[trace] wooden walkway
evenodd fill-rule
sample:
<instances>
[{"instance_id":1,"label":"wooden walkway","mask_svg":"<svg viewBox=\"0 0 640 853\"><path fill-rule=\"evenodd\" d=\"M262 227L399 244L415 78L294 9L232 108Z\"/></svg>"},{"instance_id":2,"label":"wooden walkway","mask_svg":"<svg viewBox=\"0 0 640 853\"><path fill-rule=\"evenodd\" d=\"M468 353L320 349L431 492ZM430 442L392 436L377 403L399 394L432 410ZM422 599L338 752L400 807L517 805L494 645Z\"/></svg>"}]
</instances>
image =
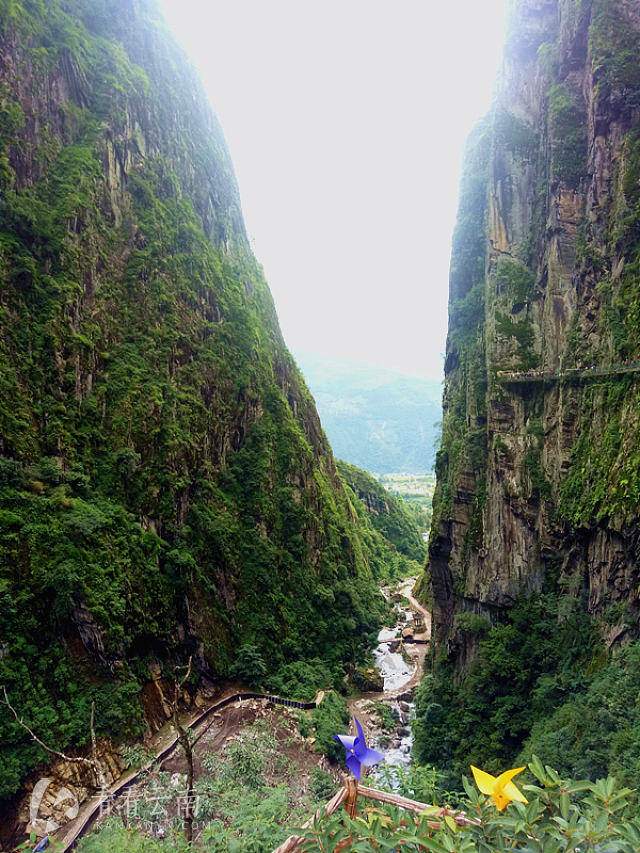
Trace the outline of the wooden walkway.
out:
<instances>
[{"instance_id":1,"label":"wooden walkway","mask_svg":"<svg viewBox=\"0 0 640 853\"><path fill-rule=\"evenodd\" d=\"M499 382L506 385L539 383L546 384L587 381L601 376L622 375L640 372L640 361L635 361L611 366L579 368L563 370L498 371L497 378Z\"/></svg>"},{"instance_id":2,"label":"wooden walkway","mask_svg":"<svg viewBox=\"0 0 640 853\"><path fill-rule=\"evenodd\" d=\"M142 776L155 768L170 756L177 749L178 741L177 736L167 745L148 763L142 768L122 777L114 783L108 792L101 792L88 803L80 820L76 819L72 828L61 840L63 853L74 850L78 842L111 804L124 794L127 790L138 782ZM302 702L269 694L250 692L235 693L226 697L207 708L187 724L188 729L195 730L217 712L235 702L253 699L262 699L277 704L304 710L314 709L322 700L324 692L320 691L313 702Z\"/></svg>"}]
</instances>

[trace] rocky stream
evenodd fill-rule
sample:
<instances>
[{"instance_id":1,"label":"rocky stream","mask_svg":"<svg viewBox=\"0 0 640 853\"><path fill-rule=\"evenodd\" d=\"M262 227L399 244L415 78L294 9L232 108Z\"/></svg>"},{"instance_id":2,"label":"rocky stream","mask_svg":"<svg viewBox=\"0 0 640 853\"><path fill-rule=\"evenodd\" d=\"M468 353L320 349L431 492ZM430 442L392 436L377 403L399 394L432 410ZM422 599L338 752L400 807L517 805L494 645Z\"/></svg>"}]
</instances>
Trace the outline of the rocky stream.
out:
<instances>
[{"instance_id":1,"label":"rocky stream","mask_svg":"<svg viewBox=\"0 0 640 853\"><path fill-rule=\"evenodd\" d=\"M351 713L356 715L364 727L372 746L385 753L387 766L394 765L409 766L411 759L412 735L410 725L414 710L413 693L422 678L423 664L430 632L430 615L410 594L415 580L411 578L404 581L397 587L383 590L385 597L395 605L396 623L390 627L383 627L378 636L378 645L373 653L383 686L381 691L366 692L349 702ZM381 716L377 711L380 702L389 708L394 721L393 725L381 724Z\"/></svg>"}]
</instances>

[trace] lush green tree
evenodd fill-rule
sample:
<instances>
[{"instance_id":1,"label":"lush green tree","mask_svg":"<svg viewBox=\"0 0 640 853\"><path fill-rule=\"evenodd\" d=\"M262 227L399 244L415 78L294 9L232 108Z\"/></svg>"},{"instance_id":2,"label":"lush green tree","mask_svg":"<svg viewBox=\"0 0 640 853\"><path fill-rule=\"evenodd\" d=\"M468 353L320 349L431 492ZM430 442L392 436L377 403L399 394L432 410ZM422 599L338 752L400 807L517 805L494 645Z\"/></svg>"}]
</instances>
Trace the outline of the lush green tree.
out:
<instances>
[{"instance_id":1,"label":"lush green tree","mask_svg":"<svg viewBox=\"0 0 640 853\"><path fill-rule=\"evenodd\" d=\"M245 643L241 647L235 660L229 670L229 674L230 678L238 679L250 686L259 687L262 683L267 673L267 669L263 657L256 646L252 644Z\"/></svg>"},{"instance_id":2,"label":"lush green tree","mask_svg":"<svg viewBox=\"0 0 640 853\"><path fill-rule=\"evenodd\" d=\"M536 723L545 718L569 697L581 694L590 683L588 672L600 658L602 650L596 625L586 612L582 602L572 596L547 594L520 600L504 617L504 621L490 623L488 619L459 619L458 631L476 636L477 648L461 678L455 676L452 662L446 658L438 660L434 674L426 675L416 693L416 711L414 752L421 762L434 765L444 772L446 787L453 787L470 763L493 770L515 760ZM598 773L601 767L594 767L591 772Z\"/></svg>"},{"instance_id":3,"label":"lush green tree","mask_svg":"<svg viewBox=\"0 0 640 853\"><path fill-rule=\"evenodd\" d=\"M310 713L312 725L315 729L315 742L314 747L316 751L321 752L333 761L343 761L345 756L344 747L333 736L337 734L346 733L350 720L350 716L345 698L334 692L328 692L320 705Z\"/></svg>"}]
</instances>

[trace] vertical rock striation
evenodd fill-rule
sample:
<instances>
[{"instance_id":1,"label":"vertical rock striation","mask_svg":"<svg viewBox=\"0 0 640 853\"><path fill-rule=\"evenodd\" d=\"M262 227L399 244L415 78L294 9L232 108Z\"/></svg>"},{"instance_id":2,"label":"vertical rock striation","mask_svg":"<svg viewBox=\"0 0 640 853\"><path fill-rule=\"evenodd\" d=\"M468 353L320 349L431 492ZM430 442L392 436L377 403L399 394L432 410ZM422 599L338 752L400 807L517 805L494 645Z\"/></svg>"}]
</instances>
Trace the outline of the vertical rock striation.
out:
<instances>
[{"instance_id":1,"label":"vertical rock striation","mask_svg":"<svg viewBox=\"0 0 640 853\"><path fill-rule=\"evenodd\" d=\"M86 746L92 700L100 735L135 736L158 722L156 686L173 678L173 665L193 658L198 675L214 680L226 675L240 645L250 643L263 655L271 676L288 664L320 658L337 681L350 663L358 662L379 620L380 602L358 518L340 480L312 399L282 339L264 274L248 248L235 179L224 139L195 72L173 40L153 0L0 0L0 678L24 718L46 742L63 749ZM27 772L47 757L6 714L0 713L0 800L15 794Z\"/></svg>"},{"instance_id":2,"label":"vertical rock striation","mask_svg":"<svg viewBox=\"0 0 640 853\"><path fill-rule=\"evenodd\" d=\"M539 383L507 382L499 371L563 371L570 368L619 364L640 357L640 4L635 0L520 0L513 5L494 108L469 137L452 251L442 446L436 462L437 480L429 561L436 637L440 650L464 666L474 641L455 616L465 611L497 618L521 596L561 583L575 594L586 589L587 605L610 642L636 635L640 602L638 537L640 508L639 374L554 379Z\"/></svg>"}]
</instances>

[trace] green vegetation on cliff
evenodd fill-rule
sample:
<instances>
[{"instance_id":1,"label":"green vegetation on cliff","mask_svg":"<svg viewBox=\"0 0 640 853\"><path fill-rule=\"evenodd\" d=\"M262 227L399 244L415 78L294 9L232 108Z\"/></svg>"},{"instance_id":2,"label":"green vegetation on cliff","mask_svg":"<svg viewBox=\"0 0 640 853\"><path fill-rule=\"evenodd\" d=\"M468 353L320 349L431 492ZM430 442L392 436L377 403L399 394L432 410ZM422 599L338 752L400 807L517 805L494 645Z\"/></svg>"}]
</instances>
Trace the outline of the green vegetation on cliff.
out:
<instances>
[{"instance_id":1,"label":"green vegetation on cliff","mask_svg":"<svg viewBox=\"0 0 640 853\"><path fill-rule=\"evenodd\" d=\"M616 0L593 0L592 19L589 41L593 72L597 87L596 91L599 98L606 99L613 93L617 95L622 94L624 105L632 108L638 104L635 95L640 88L640 70L637 53L637 36L625 16L620 14L620 7Z\"/></svg>"},{"instance_id":2,"label":"green vegetation on cliff","mask_svg":"<svg viewBox=\"0 0 640 853\"><path fill-rule=\"evenodd\" d=\"M453 658L441 655L434 674L425 676L416 696L415 755L422 762L433 764L447 773L448 784L453 785L471 762L492 772L515 761L534 725L571 696L584 690L589 680L584 668L598 658L599 646L596 625L585 613L581 602L572 596L551 594L520 600L501 621L492 624L486 616L463 612L457 616L458 637L476 640L478 647L462 678L456 678ZM562 768L574 773L575 768Z\"/></svg>"},{"instance_id":3,"label":"green vegetation on cliff","mask_svg":"<svg viewBox=\"0 0 640 853\"><path fill-rule=\"evenodd\" d=\"M640 351L640 140L638 133L640 22L636 9L621 0L577 0L543 3L515 2L503 69L492 113L472 135L461 184L460 207L452 254L442 447L436 462L437 483L428 562L434 613L434 673L426 678L417 698L415 755L444 769L452 785L470 761L490 769L530 759L532 750L563 773L594 778L610 772L637 788L640 784L638 723L636 709L639 601L637 563L640 510L640 395L637 374L579 375L573 382L509 385L494 381L497 371L604 367L638 359Z\"/></svg>"},{"instance_id":4,"label":"green vegetation on cliff","mask_svg":"<svg viewBox=\"0 0 640 853\"><path fill-rule=\"evenodd\" d=\"M369 473L338 459L337 465L338 471L343 481L352 491L368 512L373 528L377 531L399 552L412 561L422 562L426 554L426 548L413 507L403 500L394 496Z\"/></svg>"},{"instance_id":5,"label":"green vegetation on cliff","mask_svg":"<svg viewBox=\"0 0 640 853\"><path fill-rule=\"evenodd\" d=\"M640 447L636 439L640 412L640 389L633 377L605 377L596 387L584 390L581 403L579 436L573 448L568 475L561 489L560 510L577 527L612 517L632 521L640 511ZM632 130L624 137L621 160L614 182L616 202L610 212L606 234L606 253L597 244L592 233L586 228L583 251L585 268L592 267L599 279L597 289L603 308L603 323L606 334L600 348L599 361L604 363L637 357L640 346L640 290L638 283L640 268L640 134ZM605 260L607 256L621 258L623 262L614 275Z\"/></svg>"},{"instance_id":6,"label":"green vegetation on cliff","mask_svg":"<svg viewBox=\"0 0 640 853\"><path fill-rule=\"evenodd\" d=\"M484 120L477 124L469 138L461 182L458 216L453 236L450 281L449 327L441 443L437 453L435 466L437 481L433 499L433 512L431 528L431 542L438 535L441 518L451 512L453 488L461 470L470 467L479 482L483 480L486 464L486 441L483 430L476 423L485 416L486 371L484 364L484 346L481 331L485 318L485 283L484 246L487 205L486 185L490 150L490 121ZM464 390L467 383L473 391L467 396Z\"/></svg>"},{"instance_id":7,"label":"green vegetation on cliff","mask_svg":"<svg viewBox=\"0 0 640 853\"><path fill-rule=\"evenodd\" d=\"M352 510L356 517L373 572L379 581L389 583L419 571L425 554L424 546L415 522L397 500L388 495L389 501L382 503L387 493L380 496L379 491L384 493L384 489L366 472L339 460L338 469L351 503ZM396 524L401 518L407 522L406 530Z\"/></svg>"},{"instance_id":8,"label":"green vegetation on cliff","mask_svg":"<svg viewBox=\"0 0 640 853\"><path fill-rule=\"evenodd\" d=\"M442 771L444 788L452 787L471 762L492 772L529 761L533 753L544 756L563 776L578 776L595 780L611 772L621 784L640 786L640 714L636 700L640 686L640 644L636 643L609 654L601 640L598 623L585 612L584 601L560 590L517 602L503 621L492 624L486 617L460 613L457 626L462 636L475 637L479 646L462 679L457 678L452 660L441 659L434 675L426 675L417 693L414 755L420 761L432 764ZM620 608L612 607L607 618L618 625L621 617Z\"/></svg>"},{"instance_id":9,"label":"green vegetation on cliff","mask_svg":"<svg viewBox=\"0 0 640 853\"><path fill-rule=\"evenodd\" d=\"M2 122L0 244L0 678L21 715L48 743L60 748L85 744L92 700L100 734L135 735L145 726L141 691L156 664L170 677L173 663L193 656L199 672L212 680L226 675L241 644L253 644L266 663L269 678L288 680L292 663L321 659L331 683L362 657L382 613L373 572L386 578L384 562L341 485L311 397L283 343L263 273L247 247L232 170L224 141L196 77L171 39L153 2L26 2L5 4L0 39L4 65L0 102ZM47 757L5 713L0 713L0 797L13 794L28 771Z\"/></svg>"},{"instance_id":10,"label":"green vegetation on cliff","mask_svg":"<svg viewBox=\"0 0 640 853\"><path fill-rule=\"evenodd\" d=\"M551 162L554 177L573 187L577 185L585 174L587 147L586 116L577 106L571 95L562 84L554 84L549 91L549 104L550 126L553 137L553 150Z\"/></svg>"}]
</instances>

